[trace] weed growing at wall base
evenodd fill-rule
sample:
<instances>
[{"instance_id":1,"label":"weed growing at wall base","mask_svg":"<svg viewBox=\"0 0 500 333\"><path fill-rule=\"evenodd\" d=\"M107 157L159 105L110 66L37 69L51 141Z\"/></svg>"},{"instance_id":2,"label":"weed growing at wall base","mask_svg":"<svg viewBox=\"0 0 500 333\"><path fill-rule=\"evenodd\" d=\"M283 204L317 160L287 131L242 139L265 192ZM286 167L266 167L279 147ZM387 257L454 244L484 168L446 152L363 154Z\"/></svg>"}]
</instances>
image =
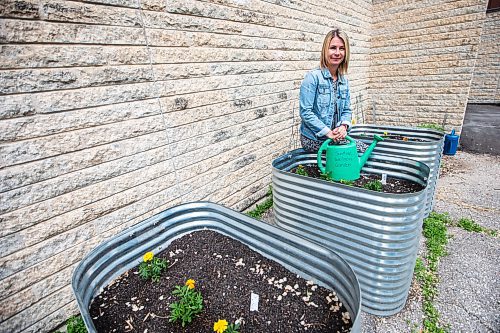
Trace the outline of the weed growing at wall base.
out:
<instances>
[{"instance_id":1,"label":"weed growing at wall base","mask_svg":"<svg viewBox=\"0 0 500 333\"><path fill-rule=\"evenodd\" d=\"M435 130L439 131L444 132L444 127L435 123L424 123L419 125L416 127L422 128L426 128Z\"/></svg>"},{"instance_id":2,"label":"weed growing at wall base","mask_svg":"<svg viewBox=\"0 0 500 333\"><path fill-rule=\"evenodd\" d=\"M246 213L247 215L256 219L261 219L262 215L269 209L273 206L272 188L273 187L269 186L269 190L266 194L267 199L261 204L257 204L255 209L252 210Z\"/></svg>"},{"instance_id":3,"label":"weed growing at wall base","mask_svg":"<svg viewBox=\"0 0 500 333\"><path fill-rule=\"evenodd\" d=\"M81 316L72 316L74 317L70 317L67 321L67 333L87 333L87 330L83 320Z\"/></svg>"}]
</instances>

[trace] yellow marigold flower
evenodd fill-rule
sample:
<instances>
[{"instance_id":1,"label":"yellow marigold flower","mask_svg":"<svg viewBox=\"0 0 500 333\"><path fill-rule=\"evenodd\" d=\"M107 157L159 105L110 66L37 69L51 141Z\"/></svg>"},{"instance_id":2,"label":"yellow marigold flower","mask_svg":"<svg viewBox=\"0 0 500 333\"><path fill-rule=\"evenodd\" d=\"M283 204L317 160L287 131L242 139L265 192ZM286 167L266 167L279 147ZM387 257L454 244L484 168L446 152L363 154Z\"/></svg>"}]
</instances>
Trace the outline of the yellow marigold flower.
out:
<instances>
[{"instance_id":1,"label":"yellow marigold flower","mask_svg":"<svg viewBox=\"0 0 500 333\"><path fill-rule=\"evenodd\" d=\"M153 252L147 252L143 257L144 262L147 262L152 260L154 256Z\"/></svg>"},{"instance_id":2,"label":"yellow marigold flower","mask_svg":"<svg viewBox=\"0 0 500 333\"><path fill-rule=\"evenodd\" d=\"M355 125L357 122L356 118L352 118L351 123L353 125Z\"/></svg>"},{"instance_id":3,"label":"yellow marigold flower","mask_svg":"<svg viewBox=\"0 0 500 333\"><path fill-rule=\"evenodd\" d=\"M218 333L222 333L226 330L228 326L228 322L226 320L222 319L223 320L218 320L218 321L214 323L214 328L213 326L214 331Z\"/></svg>"},{"instance_id":4,"label":"yellow marigold flower","mask_svg":"<svg viewBox=\"0 0 500 333\"><path fill-rule=\"evenodd\" d=\"M195 287L195 280L191 279L188 279L185 284L187 286L188 286L189 289L194 289Z\"/></svg>"}]
</instances>

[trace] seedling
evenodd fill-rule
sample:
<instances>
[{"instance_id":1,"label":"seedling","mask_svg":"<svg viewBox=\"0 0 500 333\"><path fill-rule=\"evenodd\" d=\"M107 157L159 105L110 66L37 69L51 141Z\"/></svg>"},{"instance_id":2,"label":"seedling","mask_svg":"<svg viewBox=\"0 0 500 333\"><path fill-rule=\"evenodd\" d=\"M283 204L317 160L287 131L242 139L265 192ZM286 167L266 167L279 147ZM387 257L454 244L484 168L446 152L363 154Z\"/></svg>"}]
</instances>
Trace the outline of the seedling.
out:
<instances>
[{"instance_id":1,"label":"seedling","mask_svg":"<svg viewBox=\"0 0 500 333\"><path fill-rule=\"evenodd\" d=\"M373 180L363 185L363 188L370 190L381 192L383 188L381 181L377 180Z\"/></svg>"},{"instance_id":2,"label":"seedling","mask_svg":"<svg viewBox=\"0 0 500 333\"><path fill-rule=\"evenodd\" d=\"M329 174L324 173L320 173L320 179L328 181L332 181L328 175Z\"/></svg>"},{"instance_id":3,"label":"seedling","mask_svg":"<svg viewBox=\"0 0 500 333\"><path fill-rule=\"evenodd\" d=\"M354 185L354 181L350 180L345 180L341 179L339 182L344 185L348 186L352 186Z\"/></svg>"},{"instance_id":4,"label":"seedling","mask_svg":"<svg viewBox=\"0 0 500 333\"><path fill-rule=\"evenodd\" d=\"M296 174L303 176L309 177L309 175L305 168L301 165L299 165L296 170Z\"/></svg>"},{"instance_id":5,"label":"seedling","mask_svg":"<svg viewBox=\"0 0 500 333\"><path fill-rule=\"evenodd\" d=\"M195 291L195 281L190 279L186 281L185 286L176 286L172 294L172 295L180 298L180 300L169 305L172 310L169 319L170 322L174 322L181 321L182 327L185 327L185 325L191 323L195 316L202 312L203 308L203 298L200 291Z\"/></svg>"},{"instance_id":6,"label":"seedling","mask_svg":"<svg viewBox=\"0 0 500 333\"><path fill-rule=\"evenodd\" d=\"M167 270L168 265L168 261L164 259L158 258L154 256L153 252L147 252L143 257L143 262L139 266L139 276L144 279L150 279L154 282L159 282L160 278L162 272Z\"/></svg>"}]
</instances>

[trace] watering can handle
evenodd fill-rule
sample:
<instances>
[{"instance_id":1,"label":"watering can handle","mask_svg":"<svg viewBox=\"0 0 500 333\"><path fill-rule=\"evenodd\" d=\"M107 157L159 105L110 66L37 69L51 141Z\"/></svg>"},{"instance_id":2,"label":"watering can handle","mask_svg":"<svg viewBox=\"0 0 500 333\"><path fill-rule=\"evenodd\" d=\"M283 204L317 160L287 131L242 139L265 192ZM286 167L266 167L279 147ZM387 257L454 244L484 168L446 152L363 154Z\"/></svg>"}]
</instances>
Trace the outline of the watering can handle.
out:
<instances>
[{"instance_id":1,"label":"watering can handle","mask_svg":"<svg viewBox=\"0 0 500 333\"><path fill-rule=\"evenodd\" d=\"M323 151L325 151L329 144L329 143L333 141L330 139L326 139L320 147L317 154L317 163L318 167L323 174L327 172L326 171L325 167L322 163L322 155Z\"/></svg>"},{"instance_id":2,"label":"watering can handle","mask_svg":"<svg viewBox=\"0 0 500 333\"><path fill-rule=\"evenodd\" d=\"M350 137L351 136L346 135L345 138L347 140L351 143L355 143L355 140Z\"/></svg>"}]
</instances>

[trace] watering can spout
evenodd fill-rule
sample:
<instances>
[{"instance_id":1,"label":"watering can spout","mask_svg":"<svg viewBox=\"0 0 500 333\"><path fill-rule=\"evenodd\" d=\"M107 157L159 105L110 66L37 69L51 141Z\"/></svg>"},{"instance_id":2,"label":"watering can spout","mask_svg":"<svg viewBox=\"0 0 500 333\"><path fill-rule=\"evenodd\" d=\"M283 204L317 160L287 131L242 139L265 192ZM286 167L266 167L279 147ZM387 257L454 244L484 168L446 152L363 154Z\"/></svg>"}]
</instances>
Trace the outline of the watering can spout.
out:
<instances>
[{"instance_id":1,"label":"watering can spout","mask_svg":"<svg viewBox=\"0 0 500 333\"><path fill-rule=\"evenodd\" d=\"M366 162L370 156L378 142L384 140L381 136L377 135L374 135L374 139L363 155L360 158L360 168L363 167Z\"/></svg>"}]
</instances>

